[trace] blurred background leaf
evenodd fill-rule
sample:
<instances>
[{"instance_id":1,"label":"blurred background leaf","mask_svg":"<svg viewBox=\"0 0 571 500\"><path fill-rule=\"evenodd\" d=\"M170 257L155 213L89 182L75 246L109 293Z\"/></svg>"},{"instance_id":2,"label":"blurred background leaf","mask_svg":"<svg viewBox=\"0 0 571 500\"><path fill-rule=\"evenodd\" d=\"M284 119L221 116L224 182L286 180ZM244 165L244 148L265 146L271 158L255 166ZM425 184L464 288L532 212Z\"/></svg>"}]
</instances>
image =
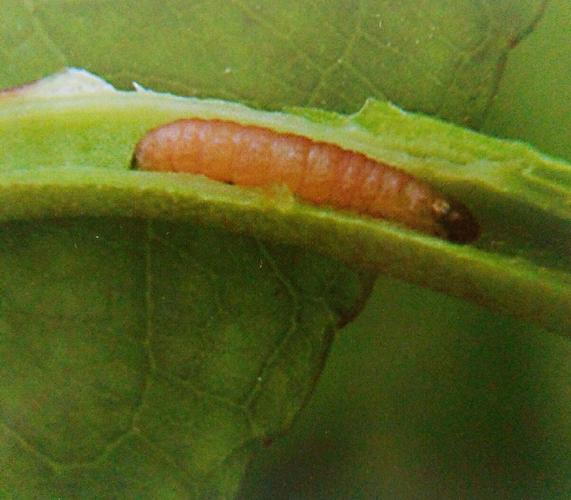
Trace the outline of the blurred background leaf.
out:
<instances>
[{"instance_id":1,"label":"blurred background leaf","mask_svg":"<svg viewBox=\"0 0 571 500\"><path fill-rule=\"evenodd\" d=\"M277 108L287 105L304 105L349 112L359 109L368 97L386 98L410 110L420 110L462 123L479 124L495 92L508 51L533 25L541 12L543 0L403 0L396 2L385 0L275 0L264 2L257 0L160 1L154 0L123 0L118 3L88 0L30 1L2 0L3 21L0 25L0 42L10 50L0 51L0 87L12 86L45 76L67 66L79 66L103 77L118 87L129 88L133 80L152 89L186 95L214 96Z\"/></svg>"}]
</instances>

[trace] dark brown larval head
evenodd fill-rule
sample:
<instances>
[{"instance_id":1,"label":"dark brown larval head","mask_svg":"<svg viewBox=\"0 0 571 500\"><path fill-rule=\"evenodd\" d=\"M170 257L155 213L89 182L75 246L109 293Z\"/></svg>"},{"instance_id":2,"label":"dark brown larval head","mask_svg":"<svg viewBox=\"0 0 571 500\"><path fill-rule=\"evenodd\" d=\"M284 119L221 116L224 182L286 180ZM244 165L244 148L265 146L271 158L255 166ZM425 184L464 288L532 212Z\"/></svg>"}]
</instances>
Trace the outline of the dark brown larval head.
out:
<instances>
[{"instance_id":1,"label":"dark brown larval head","mask_svg":"<svg viewBox=\"0 0 571 500\"><path fill-rule=\"evenodd\" d=\"M478 223L467 208L459 202L452 200L447 200L440 198L435 201L432 205L432 210L437 222L442 228L448 240L458 243L468 243L476 240L480 235L480 227Z\"/></svg>"}]
</instances>

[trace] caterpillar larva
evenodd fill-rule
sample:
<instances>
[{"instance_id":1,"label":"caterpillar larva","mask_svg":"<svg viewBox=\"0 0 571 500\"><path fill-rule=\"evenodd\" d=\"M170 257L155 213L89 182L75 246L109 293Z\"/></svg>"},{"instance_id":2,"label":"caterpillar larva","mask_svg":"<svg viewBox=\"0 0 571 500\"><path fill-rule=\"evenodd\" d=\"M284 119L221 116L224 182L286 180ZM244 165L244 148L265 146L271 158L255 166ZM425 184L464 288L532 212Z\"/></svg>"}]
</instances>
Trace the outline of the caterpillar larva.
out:
<instances>
[{"instance_id":1,"label":"caterpillar larva","mask_svg":"<svg viewBox=\"0 0 571 500\"><path fill-rule=\"evenodd\" d=\"M343 149L336 145L314 141L298 135L281 133L268 129L221 120L183 119L156 128L148 132L136 146L132 166L139 169L200 174L213 179L244 186L284 185L300 198L311 203L330 206L397 222L419 231L461 243L473 241L479 236L479 225L465 206L444 196L429 185L398 169L371 159L362 154Z\"/></svg>"}]
</instances>

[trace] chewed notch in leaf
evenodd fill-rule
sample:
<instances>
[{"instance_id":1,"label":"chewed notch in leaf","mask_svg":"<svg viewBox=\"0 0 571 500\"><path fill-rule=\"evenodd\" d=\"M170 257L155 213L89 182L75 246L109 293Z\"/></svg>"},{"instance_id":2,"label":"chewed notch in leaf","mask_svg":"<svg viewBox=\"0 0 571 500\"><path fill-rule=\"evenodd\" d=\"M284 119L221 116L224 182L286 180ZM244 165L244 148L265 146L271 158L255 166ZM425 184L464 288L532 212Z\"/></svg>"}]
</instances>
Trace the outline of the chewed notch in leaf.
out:
<instances>
[{"instance_id":1,"label":"chewed notch in leaf","mask_svg":"<svg viewBox=\"0 0 571 500\"><path fill-rule=\"evenodd\" d=\"M25 99L46 97L44 98L53 98L57 96L65 96L93 94L99 94L107 92L115 92L115 88L103 79L85 70L77 68L68 68L59 72L39 80L35 81L19 86L6 89L0 90L0 98L16 98L20 97Z\"/></svg>"}]
</instances>

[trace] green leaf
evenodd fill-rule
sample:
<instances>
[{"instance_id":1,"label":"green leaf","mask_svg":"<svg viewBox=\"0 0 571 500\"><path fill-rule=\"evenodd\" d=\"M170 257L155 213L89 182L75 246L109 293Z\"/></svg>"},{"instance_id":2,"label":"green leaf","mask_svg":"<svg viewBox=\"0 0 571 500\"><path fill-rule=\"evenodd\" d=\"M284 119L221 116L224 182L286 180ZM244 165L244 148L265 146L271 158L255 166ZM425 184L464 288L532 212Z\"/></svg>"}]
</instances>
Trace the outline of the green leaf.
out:
<instances>
[{"instance_id":1,"label":"green leaf","mask_svg":"<svg viewBox=\"0 0 571 500\"><path fill-rule=\"evenodd\" d=\"M26 498L40 496L76 497L77 492L90 497L187 498L191 496L227 496L235 490L251 451L259 447L261 441L287 427L304 400L321 368L333 332L366 291L354 272L314 255L227 234L197 225L127 219L86 218L4 223L0 232L0 409L0 496Z\"/></svg>"},{"instance_id":2,"label":"green leaf","mask_svg":"<svg viewBox=\"0 0 571 500\"><path fill-rule=\"evenodd\" d=\"M571 302L569 246L571 234L570 166L543 156L524 144L498 140L423 116L406 113L393 106L372 100L356 115L345 116L296 110L295 114L261 112L233 103L176 97L148 92L116 92L104 86L102 92L81 90L71 96L45 98L42 83L23 97L7 97L0 111L0 128L3 132L0 162L4 166L0 180L1 219L8 220L24 218L82 215L148 217L204 223L281 242L298 244L341 260L459 296L501 312L506 312L566 334L571 333L568 313ZM414 232L396 225L326 208L302 204L287 194L269 195L265 192L222 184L199 176L128 170L133 147L145 130L162 123L189 116L234 120L333 143L411 172L466 203L472 209L484 232L476 245L461 246ZM91 77L71 72L54 78L73 86Z\"/></svg>"},{"instance_id":3,"label":"green leaf","mask_svg":"<svg viewBox=\"0 0 571 500\"><path fill-rule=\"evenodd\" d=\"M64 66L80 66L101 75L119 87L128 88L133 80L154 89L183 95L210 96L249 102L261 106L281 109L285 105L307 105L347 112L357 111L367 97L385 98L411 110L421 110L454 121L476 125L480 123L495 92L507 53L530 28L541 12L544 0L504 0L483 2L476 0L402 0L398 2L375 0L273 0L267 3L256 0L208 0L199 2L142 0L122 0L119 6L87 0L68 2L23 2L19 0L4 0L2 4L3 21L0 25L0 40L3 46L14 48L0 52L0 87L21 84L59 70Z\"/></svg>"},{"instance_id":4,"label":"green leaf","mask_svg":"<svg viewBox=\"0 0 571 500\"><path fill-rule=\"evenodd\" d=\"M571 24L571 4L565 0L552 0L544 16L531 37L514 52L507 66L500 91L493 103L485 122L486 131L494 135L516 138L530 143L551 154L571 160L571 115L569 108L571 101L571 65L568 55L571 45L571 36L568 28Z\"/></svg>"},{"instance_id":5,"label":"green leaf","mask_svg":"<svg viewBox=\"0 0 571 500\"><path fill-rule=\"evenodd\" d=\"M195 380L206 389L201 393L186 387L179 391L174 382L151 401L154 414L145 414L145 431L137 436L138 426L125 431L137 383L123 374L144 363L133 352L149 358L155 343L125 348L119 361L114 342L124 332L141 332L140 315L154 316L135 296L118 311L114 303L140 291L142 267L128 273L130 258L144 244L161 246L150 235L161 234L162 223L121 218L65 219L61 216L87 213L99 203L94 199L120 186L120 177L108 171L103 177L91 167L123 168L130 150L118 148L126 138L132 139L161 114L157 109L139 121L140 131L120 123L125 114L106 116L93 129L87 116L71 118L69 130L63 121L50 125L53 108L28 130L14 119L8 130L23 132L19 148L29 151L17 165L31 171L11 172L10 189L5 184L7 219L39 216L38 222L7 222L5 236L6 248L30 249L29 255L6 252L0 303L7 359L14 357L1 380L0 408L7 424L0 449L2 495L76 496L80 492L99 497L123 495L174 497L231 495L251 448L268 435L283 431L304 400L320 370L334 324L353 315L364 299L370 281L328 260L225 234L201 240L211 249L220 247L218 238L244 258L220 260L218 272L242 276L267 253L278 264L283 261L283 273L304 301L324 302L330 314L312 306L298 341L312 344L272 356L273 350L251 355L273 361L276 382L261 392L260 427L249 433L235 427L241 419L223 406L209 403L222 383L213 374ZM135 79L147 87L179 93L240 99L268 107L311 104L352 112L370 95L398 100L411 109L421 109L473 125L479 123L494 92L505 55L537 15L541 1L501 1L482 8L477 1L385 2L271 2L271 8L258 2L122 2L113 7L97 2L28 2L2 1L0 76L1 85L18 85L69 65L85 66L125 88ZM199 261L174 249L164 262L180 261L180 290L205 280L191 269ZM108 201L124 199L110 214L135 215L133 204L150 196L149 205L160 205L151 188L125 205L126 192ZM183 341L179 353L202 367L212 362ZM174 224L166 240L179 230L190 238L204 235L202 225ZM284 296L269 296L252 310L282 310ZM232 297L257 294L253 284L238 282ZM239 335L260 336L260 328L246 321ZM32 178L37 179L36 201L25 208L17 193L34 199ZM101 263L119 263L112 278L100 271ZM193 301L183 300L182 316L194 318ZM175 324L184 339L193 338L201 329L186 330ZM213 327L209 346L217 346L221 329ZM11 280L20 275L28 277L14 292ZM173 300L164 316L179 310L179 301ZM109 235L100 248L88 249L104 234ZM240 343L227 349L238 356L244 352ZM245 314L238 305L229 311L235 317ZM79 408L84 414L70 420L71 409ZM204 410L188 410L187 402L196 402ZM77 272L60 272L72 261ZM77 380L76 391L66 388L72 378ZM156 437L167 449L152 448ZM115 429L106 425L121 413ZM121 233L135 243L131 246L117 235ZM80 155L95 151L84 164ZM69 447L63 462L58 461L65 446ZM47 292L36 291L34 284L39 282ZM180 419L166 422L169 412ZM50 395L44 394L47 379L50 383ZM98 424L90 429L82 420ZM212 459L226 457L212 467ZM213 288L223 288L221 277ZM43 234L44 244L33 235ZM11 296L23 305L19 310Z\"/></svg>"}]
</instances>

